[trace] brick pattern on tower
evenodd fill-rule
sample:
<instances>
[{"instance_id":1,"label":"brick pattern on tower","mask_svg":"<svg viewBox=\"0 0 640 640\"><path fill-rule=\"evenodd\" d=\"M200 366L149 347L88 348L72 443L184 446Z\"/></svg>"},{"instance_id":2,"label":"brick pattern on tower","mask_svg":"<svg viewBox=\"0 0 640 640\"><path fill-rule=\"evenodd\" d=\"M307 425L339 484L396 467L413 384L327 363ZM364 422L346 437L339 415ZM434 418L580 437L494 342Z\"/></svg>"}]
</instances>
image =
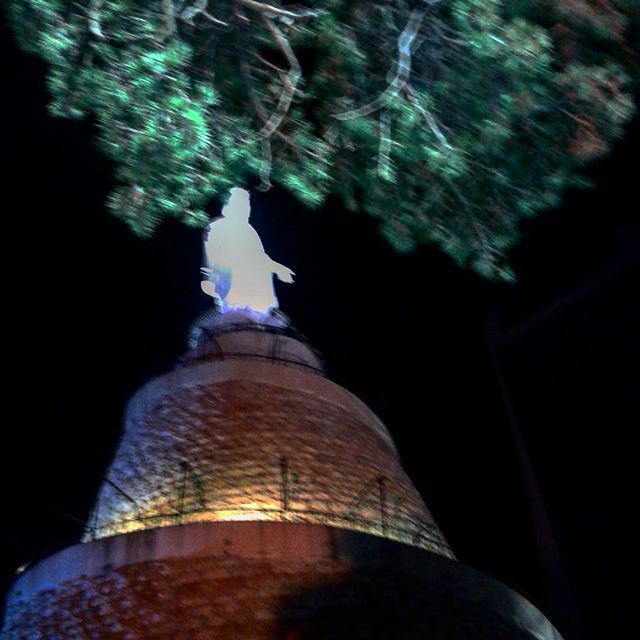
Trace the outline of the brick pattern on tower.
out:
<instances>
[{"instance_id":1,"label":"brick pattern on tower","mask_svg":"<svg viewBox=\"0 0 640 640\"><path fill-rule=\"evenodd\" d=\"M11 596L3 632L12 640L420 640L561 640L549 622L527 601L491 578L438 555L380 537L319 525L267 521L263 522L213 522L138 531L72 547L46 560L18 583Z\"/></svg>"},{"instance_id":2,"label":"brick pattern on tower","mask_svg":"<svg viewBox=\"0 0 640 640\"><path fill-rule=\"evenodd\" d=\"M452 555L421 498L402 469L395 450L359 417L312 393L261 383L233 380L184 389L164 397L140 419L130 422L109 470L86 539L136 530L198 521L235 520L272 520L329 524L399 540L446 555Z\"/></svg>"}]
</instances>

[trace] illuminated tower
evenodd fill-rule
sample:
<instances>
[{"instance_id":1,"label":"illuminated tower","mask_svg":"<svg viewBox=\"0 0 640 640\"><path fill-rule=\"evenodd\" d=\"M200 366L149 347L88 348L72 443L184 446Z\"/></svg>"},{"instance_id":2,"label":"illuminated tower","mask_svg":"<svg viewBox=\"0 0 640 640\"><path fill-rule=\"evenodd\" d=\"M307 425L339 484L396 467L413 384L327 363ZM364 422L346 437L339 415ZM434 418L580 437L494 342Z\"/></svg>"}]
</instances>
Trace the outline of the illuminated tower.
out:
<instances>
[{"instance_id":1,"label":"illuminated tower","mask_svg":"<svg viewBox=\"0 0 640 640\"><path fill-rule=\"evenodd\" d=\"M83 638L214 639L393 638L558 639L557 632L537 609L504 585L457 562L415 488L402 469L392 438L383 424L359 399L327 378L319 357L279 313L260 319L251 314L234 312L205 316L192 329L190 349L173 371L144 385L128 405L122 438L102 485L82 543L66 549L34 565L17 580L8 598L4 629L8 638L77 639Z\"/></svg>"}]
</instances>

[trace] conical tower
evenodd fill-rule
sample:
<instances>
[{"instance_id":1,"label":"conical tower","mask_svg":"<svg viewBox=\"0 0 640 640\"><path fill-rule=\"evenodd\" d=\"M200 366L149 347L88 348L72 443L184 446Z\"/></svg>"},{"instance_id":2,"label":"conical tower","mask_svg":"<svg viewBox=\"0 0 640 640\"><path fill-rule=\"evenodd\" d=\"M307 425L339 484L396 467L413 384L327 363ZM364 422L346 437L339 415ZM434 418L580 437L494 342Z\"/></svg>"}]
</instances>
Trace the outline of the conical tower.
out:
<instances>
[{"instance_id":1,"label":"conical tower","mask_svg":"<svg viewBox=\"0 0 640 640\"><path fill-rule=\"evenodd\" d=\"M319 356L278 311L265 316L239 311L207 314L191 330L190 348L174 370L144 385L128 405L122 438L102 485L82 543L62 551L33 566L16 581L7 601L4 631L9 638L75 639L102 638L187 639L348 638L559 639L554 627L529 602L500 583L458 563L418 493L403 470L393 440L384 425L363 402L327 377Z\"/></svg>"}]
</instances>

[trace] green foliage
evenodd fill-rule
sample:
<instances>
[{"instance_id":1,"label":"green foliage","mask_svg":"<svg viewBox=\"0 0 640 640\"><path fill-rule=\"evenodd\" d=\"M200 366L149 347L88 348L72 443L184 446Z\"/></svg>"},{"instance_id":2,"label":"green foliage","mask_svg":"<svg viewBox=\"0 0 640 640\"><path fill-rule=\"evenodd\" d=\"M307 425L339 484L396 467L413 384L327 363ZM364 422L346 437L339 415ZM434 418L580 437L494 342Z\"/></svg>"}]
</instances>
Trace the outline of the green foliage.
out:
<instances>
[{"instance_id":1,"label":"green foliage","mask_svg":"<svg viewBox=\"0 0 640 640\"><path fill-rule=\"evenodd\" d=\"M637 2L589 0L453 0L427 3L422 0L310 0L304 5L318 12L304 15L300 5L224 0L169 2L159 0L14 0L9 9L18 39L27 50L41 55L50 65L51 112L62 117L94 116L100 130L100 147L116 163L119 186L109 198L109 208L138 234L147 235L167 216L198 226L206 221L205 206L211 198L222 198L230 186L258 179L264 189L278 182L309 207L319 207L329 193L339 194L349 210L363 209L380 220L381 232L397 250L407 252L422 243L435 243L458 262L490 278L513 279L505 259L518 237L520 221L558 204L566 187L581 184L580 169L584 163L607 152L633 113L633 81L638 78L638 34L640 18Z\"/></svg>"}]
</instances>

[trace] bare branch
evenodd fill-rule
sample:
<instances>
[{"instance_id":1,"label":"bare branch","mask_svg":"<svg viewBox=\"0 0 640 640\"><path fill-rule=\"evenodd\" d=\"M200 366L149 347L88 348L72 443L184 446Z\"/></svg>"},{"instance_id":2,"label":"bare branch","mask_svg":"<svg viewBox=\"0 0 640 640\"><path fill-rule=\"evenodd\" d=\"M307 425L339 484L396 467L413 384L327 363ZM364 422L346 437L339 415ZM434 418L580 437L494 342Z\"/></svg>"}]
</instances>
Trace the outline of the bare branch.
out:
<instances>
[{"instance_id":1,"label":"bare branch","mask_svg":"<svg viewBox=\"0 0 640 640\"><path fill-rule=\"evenodd\" d=\"M270 69L276 72L280 78L280 79L284 79L287 73L285 70L272 63L259 54L254 54L257 59Z\"/></svg>"},{"instance_id":2,"label":"bare branch","mask_svg":"<svg viewBox=\"0 0 640 640\"><path fill-rule=\"evenodd\" d=\"M204 11L203 13L202 11L202 16L209 21L217 25L222 26L228 26L228 23L224 21L217 18L208 12Z\"/></svg>"},{"instance_id":3,"label":"bare branch","mask_svg":"<svg viewBox=\"0 0 640 640\"><path fill-rule=\"evenodd\" d=\"M238 18L241 22L248 23L250 22L250 20L247 16L244 7L239 5L240 4L235 3L235 7L234 11L236 18Z\"/></svg>"},{"instance_id":4,"label":"bare branch","mask_svg":"<svg viewBox=\"0 0 640 640\"><path fill-rule=\"evenodd\" d=\"M248 94L260 119L264 122L267 122L269 118L266 110L260 101L254 86L250 68L245 59L240 61L241 70L245 79L246 86Z\"/></svg>"},{"instance_id":5,"label":"bare branch","mask_svg":"<svg viewBox=\"0 0 640 640\"><path fill-rule=\"evenodd\" d=\"M181 12L180 17L181 19L189 24L193 25L196 17L200 15L209 21L220 26L227 26L229 24L215 17L207 11L208 4L208 0L196 0L191 6L187 7Z\"/></svg>"},{"instance_id":6,"label":"bare branch","mask_svg":"<svg viewBox=\"0 0 640 640\"><path fill-rule=\"evenodd\" d=\"M249 66L244 59L241 63L241 69L245 78L248 95L260 120L264 123L269 122L269 115L259 98L255 89ZM273 133L293 148L301 158L303 153L324 162L324 158L318 154L297 144L288 136L278 129Z\"/></svg>"},{"instance_id":7,"label":"bare branch","mask_svg":"<svg viewBox=\"0 0 640 640\"><path fill-rule=\"evenodd\" d=\"M289 6L286 9L284 8L255 0L235 0L235 3L249 9L260 13L269 18L279 17L292 19L311 18L317 17L325 13L324 11L305 7Z\"/></svg>"},{"instance_id":8,"label":"bare branch","mask_svg":"<svg viewBox=\"0 0 640 640\"><path fill-rule=\"evenodd\" d=\"M164 16L165 24L165 34L167 37L173 35L176 30L176 20L175 15L174 0L162 0L162 8Z\"/></svg>"},{"instance_id":9,"label":"bare branch","mask_svg":"<svg viewBox=\"0 0 640 640\"><path fill-rule=\"evenodd\" d=\"M386 180L390 179L390 154L392 142L391 135L391 115L388 109L381 110L379 126L379 145L377 173L380 177Z\"/></svg>"},{"instance_id":10,"label":"bare branch","mask_svg":"<svg viewBox=\"0 0 640 640\"><path fill-rule=\"evenodd\" d=\"M299 81L302 74L301 66L288 40L281 31L270 18L263 16L263 20L278 45L289 62L290 68L283 81L283 88L278 101L276 109L269 119L258 133L258 138L270 137L278 128L288 112Z\"/></svg>"},{"instance_id":11,"label":"bare branch","mask_svg":"<svg viewBox=\"0 0 640 640\"><path fill-rule=\"evenodd\" d=\"M381 13L386 26L394 32L398 30L398 28L395 22L393 15L393 11L389 5L376 5L376 7Z\"/></svg>"},{"instance_id":12,"label":"bare branch","mask_svg":"<svg viewBox=\"0 0 640 640\"><path fill-rule=\"evenodd\" d=\"M398 60L395 75L387 87L377 98L360 108L337 114L332 115L339 120L347 120L368 115L386 106L395 98L408 82L411 73L412 51L412 45L421 26L426 11L414 9L411 13L406 26L398 38Z\"/></svg>"},{"instance_id":13,"label":"bare branch","mask_svg":"<svg viewBox=\"0 0 640 640\"><path fill-rule=\"evenodd\" d=\"M260 177L261 183L259 188L265 191L270 189L272 185L270 180L272 164L272 158L271 137L266 137L261 140L262 156L262 164L260 170Z\"/></svg>"},{"instance_id":14,"label":"bare branch","mask_svg":"<svg viewBox=\"0 0 640 640\"><path fill-rule=\"evenodd\" d=\"M404 88L404 91L411 103L418 111L422 116L433 133L438 140L444 147L451 148L451 146L442 132L435 118L431 112L420 104L417 98L417 94L411 85L407 84Z\"/></svg>"},{"instance_id":15,"label":"bare branch","mask_svg":"<svg viewBox=\"0 0 640 640\"><path fill-rule=\"evenodd\" d=\"M496 252L489 242L485 231L474 215L473 208L467 199L458 188L454 180L444 175L444 179L450 187L453 193L463 206L464 211L468 220L469 224L477 236L477 243L483 256L488 256Z\"/></svg>"},{"instance_id":16,"label":"bare branch","mask_svg":"<svg viewBox=\"0 0 640 640\"><path fill-rule=\"evenodd\" d=\"M193 24L193 19L198 15L207 10L208 0L196 0L193 4L189 6L184 8L180 14L180 18L184 21Z\"/></svg>"},{"instance_id":17,"label":"bare branch","mask_svg":"<svg viewBox=\"0 0 640 640\"><path fill-rule=\"evenodd\" d=\"M325 12L304 7L290 6L284 8L256 0L234 0L236 18L248 22L244 9L259 13L262 20L267 27L276 43L289 63L289 70L285 71L260 57L262 62L277 72L283 84L276 108L272 115L266 120L258 113L264 123L262 128L257 135L257 139L269 138L278 128L288 113L300 79L302 75L302 69L288 39L273 20L279 18L290 25L296 19L317 17ZM196 0L181 12L180 18L192 24L195 17L201 15L216 24L227 25L207 12L208 0Z\"/></svg>"},{"instance_id":18,"label":"bare branch","mask_svg":"<svg viewBox=\"0 0 640 640\"><path fill-rule=\"evenodd\" d=\"M91 0L89 6L88 10L89 32L96 37L100 38L104 38L101 28L101 10L104 0Z\"/></svg>"}]
</instances>

